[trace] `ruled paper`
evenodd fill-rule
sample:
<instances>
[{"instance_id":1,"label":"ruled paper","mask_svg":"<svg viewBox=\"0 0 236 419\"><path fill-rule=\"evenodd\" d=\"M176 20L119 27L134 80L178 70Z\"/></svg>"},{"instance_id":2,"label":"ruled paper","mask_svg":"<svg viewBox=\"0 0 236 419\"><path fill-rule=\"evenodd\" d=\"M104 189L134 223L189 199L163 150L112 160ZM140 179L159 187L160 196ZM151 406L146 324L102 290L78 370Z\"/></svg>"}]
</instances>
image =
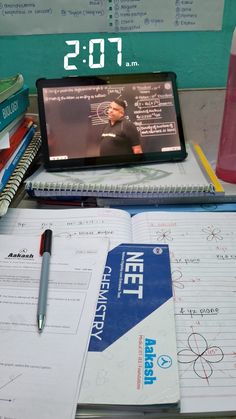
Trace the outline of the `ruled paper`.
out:
<instances>
[{"instance_id":1,"label":"ruled paper","mask_svg":"<svg viewBox=\"0 0 236 419\"><path fill-rule=\"evenodd\" d=\"M110 248L123 242L131 242L132 238L130 215L124 211L115 209L93 208L58 209L54 210L50 209L17 209L9 209L8 213L0 221L0 234L32 235L36 235L40 236L45 229L49 228L53 230L54 236L69 239L75 237L80 239L92 237L107 237L110 241Z\"/></svg>"},{"instance_id":2,"label":"ruled paper","mask_svg":"<svg viewBox=\"0 0 236 419\"><path fill-rule=\"evenodd\" d=\"M156 242L169 244L171 260L177 334L178 361L180 378L181 394L181 412L186 413L214 412L236 410L236 214L204 213L169 213L154 212L138 214L133 218L133 241L151 243Z\"/></svg>"}]
</instances>

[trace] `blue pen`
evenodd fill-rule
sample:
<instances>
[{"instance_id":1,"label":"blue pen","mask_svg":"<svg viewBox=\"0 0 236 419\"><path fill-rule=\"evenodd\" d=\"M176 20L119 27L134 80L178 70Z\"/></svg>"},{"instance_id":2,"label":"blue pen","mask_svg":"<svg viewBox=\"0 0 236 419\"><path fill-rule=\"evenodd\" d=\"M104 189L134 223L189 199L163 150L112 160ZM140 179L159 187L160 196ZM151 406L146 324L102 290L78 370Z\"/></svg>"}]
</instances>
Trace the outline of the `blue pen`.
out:
<instances>
[{"instance_id":1,"label":"blue pen","mask_svg":"<svg viewBox=\"0 0 236 419\"><path fill-rule=\"evenodd\" d=\"M52 230L48 229L41 235L40 254L42 257L42 262L40 280L39 294L38 299L37 319L38 329L41 333L44 327L46 318L47 296L48 291L49 271L50 260L51 254L52 234Z\"/></svg>"}]
</instances>

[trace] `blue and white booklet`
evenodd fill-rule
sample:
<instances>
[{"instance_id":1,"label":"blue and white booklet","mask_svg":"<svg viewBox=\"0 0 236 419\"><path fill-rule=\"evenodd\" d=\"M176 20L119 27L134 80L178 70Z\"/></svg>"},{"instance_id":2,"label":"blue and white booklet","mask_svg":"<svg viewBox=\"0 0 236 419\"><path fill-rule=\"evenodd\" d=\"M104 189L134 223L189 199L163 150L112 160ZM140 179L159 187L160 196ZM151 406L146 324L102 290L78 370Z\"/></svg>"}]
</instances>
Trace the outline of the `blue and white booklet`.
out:
<instances>
[{"instance_id":1,"label":"blue and white booklet","mask_svg":"<svg viewBox=\"0 0 236 419\"><path fill-rule=\"evenodd\" d=\"M175 323L169 252L168 244L121 244L109 252L99 295L91 336L85 369L79 399L78 408L110 408L146 411L161 411L178 410L180 397L177 358Z\"/></svg>"}]
</instances>

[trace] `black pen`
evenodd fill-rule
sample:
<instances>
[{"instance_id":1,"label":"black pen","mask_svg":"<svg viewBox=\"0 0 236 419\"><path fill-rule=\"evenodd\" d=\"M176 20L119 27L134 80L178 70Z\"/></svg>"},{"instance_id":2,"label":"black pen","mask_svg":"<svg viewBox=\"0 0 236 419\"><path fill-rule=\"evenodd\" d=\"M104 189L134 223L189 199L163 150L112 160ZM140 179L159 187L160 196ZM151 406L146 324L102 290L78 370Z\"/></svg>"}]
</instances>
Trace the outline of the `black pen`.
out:
<instances>
[{"instance_id":1,"label":"black pen","mask_svg":"<svg viewBox=\"0 0 236 419\"><path fill-rule=\"evenodd\" d=\"M42 255L42 262L40 280L39 294L38 299L37 319L38 329L41 333L45 324L46 315L47 299L48 288L49 274L49 269L51 253L52 235L52 230L48 229L41 235L40 252L41 257Z\"/></svg>"}]
</instances>

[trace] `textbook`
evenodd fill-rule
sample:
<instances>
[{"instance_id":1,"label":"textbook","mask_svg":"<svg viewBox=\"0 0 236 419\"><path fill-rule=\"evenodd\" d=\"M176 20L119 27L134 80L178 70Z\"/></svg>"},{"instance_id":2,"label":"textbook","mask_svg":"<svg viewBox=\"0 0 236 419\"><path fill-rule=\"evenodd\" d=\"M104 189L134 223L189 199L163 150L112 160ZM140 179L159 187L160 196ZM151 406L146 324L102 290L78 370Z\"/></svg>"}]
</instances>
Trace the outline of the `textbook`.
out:
<instances>
[{"instance_id":1,"label":"textbook","mask_svg":"<svg viewBox=\"0 0 236 419\"><path fill-rule=\"evenodd\" d=\"M0 152L4 149L6 149L10 147L10 139L12 136L16 131L23 121L25 116L25 113L23 113L17 117L0 132Z\"/></svg>"},{"instance_id":2,"label":"textbook","mask_svg":"<svg viewBox=\"0 0 236 419\"><path fill-rule=\"evenodd\" d=\"M26 180L26 190L30 196L41 197L67 197L76 198L86 196L93 196L97 198L129 198L142 199L155 198L159 199L164 198L168 199L182 197L187 200L193 197L202 197L224 195L224 190L199 146L195 145L194 149L189 146L188 151L188 156L183 162L140 165L125 167L118 167L114 168L77 171L48 172L42 167Z\"/></svg>"},{"instance_id":3,"label":"textbook","mask_svg":"<svg viewBox=\"0 0 236 419\"><path fill-rule=\"evenodd\" d=\"M91 406L124 408L134 410L151 411L155 412L164 411L178 410L180 397L177 358L176 337L172 285L168 244L122 244L109 251L101 285L91 335L88 354L79 399L79 406L90 408Z\"/></svg>"},{"instance_id":4,"label":"textbook","mask_svg":"<svg viewBox=\"0 0 236 419\"><path fill-rule=\"evenodd\" d=\"M19 160L16 166L5 185L3 189L0 193L0 217L4 216L7 212L9 207L19 188L25 176L33 161L34 161L41 146L41 135L40 137L36 132L34 136L27 147L23 153L22 157Z\"/></svg>"},{"instance_id":5,"label":"textbook","mask_svg":"<svg viewBox=\"0 0 236 419\"><path fill-rule=\"evenodd\" d=\"M25 112L29 105L29 90L28 86L24 85L22 89L19 90L14 94L9 97L1 103L0 104L0 131L1 131L8 125L18 116L24 112Z\"/></svg>"},{"instance_id":6,"label":"textbook","mask_svg":"<svg viewBox=\"0 0 236 419\"><path fill-rule=\"evenodd\" d=\"M16 75L6 78L0 79L0 103L4 101L23 87L24 81L23 75L21 74L16 74Z\"/></svg>"},{"instance_id":7,"label":"textbook","mask_svg":"<svg viewBox=\"0 0 236 419\"><path fill-rule=\"evenodd\" d=\"M5 217L0 218L0 234L14 234L27 236L32 235L39 236L48 225L57 236L72 238L77 237L79 242L87 237L108 237L112 248L123 243L165 244L169 247L175 316L177 347L177 353L180 389L180 412L187 415L200 414L199 417L236 415L236 376L235 359L236 337L236 307L235 303L236 285L235 277L236 267L236 212L167 212L155 211L138 213L131 217L126 211L108 208L64 209L36 209L10 208ZM113 377L101 372L96 381L98 389L102 384ZM105 416L100 409L100 417L113 417L116 413L116 408L112 407L111 413ZM127 352L124 361L129 369L129 361L132 356L127 346ZM105 358L109 360L110 354L108 347ZM118 319L113 328L120 327ZM135 411L133 418L138 417L139 413ZM80 406L77 417L83 411ZM99 417L97 408L94 417ZM122 369L122 361L117 367ZM149 417L156 417L151 412ZM124 381L124 388L128 387Z\"/></svg>"},{"instance_id":8,"label":"textbook","mask_svg":"<svg viewBox=\"0 0 236 419\"><path fill-rule=\"evenodd\" d=\"M35 132L35 126L31 126L14 152L0 172L0 192L2 191L9 179L14 170L17 166L18 163L20 159L23 155L33 136Z\"/></svg>"},{"instance_id":9,"label":"textbook","mask_svg":"<svg viewBox=\"0 0 236 419\"><path fill-rule=\"evenodd\" d=\"M25 118L21 123L20 125L14 133L10 138L9 140L10 144L9 148L2 150L0 150L0 170L2 170L7 162L10 158L18 146L33 124L33 119L29 117L25 117Z\"/></svg>"}]
</instances>

